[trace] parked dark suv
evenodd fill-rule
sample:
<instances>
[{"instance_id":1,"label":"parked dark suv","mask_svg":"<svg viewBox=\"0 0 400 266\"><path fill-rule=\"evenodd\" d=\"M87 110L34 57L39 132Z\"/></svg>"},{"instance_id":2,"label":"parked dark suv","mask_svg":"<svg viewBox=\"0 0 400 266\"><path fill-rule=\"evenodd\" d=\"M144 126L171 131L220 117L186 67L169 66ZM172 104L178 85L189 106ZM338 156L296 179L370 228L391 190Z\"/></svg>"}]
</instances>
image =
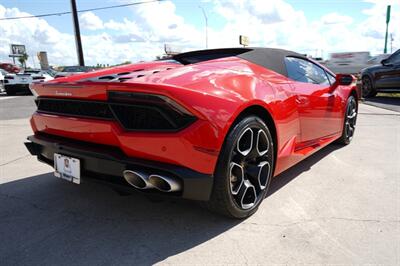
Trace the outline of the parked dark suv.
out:
<instances>
[{"instance_id":1,"label":"parked dark suv","mask_svg":"<svg viewBox=\"0 0 400 266\"><path fill-rule=\"evenodd\" d=\"M381 61L381 65L377 65L366 68L361 71L362 81L362 93L364 97L371 97L375 96L379 92L400 92L400 49L399 49L389 57Z\"/></svg>"}]
</instances>

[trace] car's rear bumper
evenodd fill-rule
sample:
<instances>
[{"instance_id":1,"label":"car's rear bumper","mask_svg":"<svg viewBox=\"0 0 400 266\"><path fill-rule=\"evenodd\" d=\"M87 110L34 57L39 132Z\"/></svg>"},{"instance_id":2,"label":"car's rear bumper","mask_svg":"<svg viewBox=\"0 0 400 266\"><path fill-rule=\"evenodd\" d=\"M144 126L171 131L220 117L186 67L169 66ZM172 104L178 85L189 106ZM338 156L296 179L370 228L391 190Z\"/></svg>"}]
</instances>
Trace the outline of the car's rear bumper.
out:
<instances>
[{"instance_id":1,"label":"car's rear bumper","mask_svg":"<svg viewBox=\"0 0 400 266\"><path fill-rule=\"evenodd\" d=\"M29 84L4 84L4 88L7 93L17 94L18 93L28 93L30 94L31 92L29 88Z\"/></svg>"},{"instance_id":2,"label":"car's rear bumper","mask_svg":"<svg viewBox=\"0 0 400 266\"><path fill-rule=\"evenodd\" d=\"M117 148L102 145L94 144L53 136L37 134L29 137L25 144L30 153L38 157L38 160L53 166L54 160L54 153L57 153L76 158L81 160L81 173L83 180L86 178L92 178L119 185L124 185L129 186L122 177L123 170L144 170L156 174L158 173L172 176L178 179L182 182L183 188L181 192L170 194L172 195L193 200L208 200L211 193L213 182L213 176L200 173L184 167L174 165L128 157L123 152Z\"/></svg>"},{"instance_id":3,"label":"car's rear bumper","mask_svg":"<svg viewBox=\"0 0 400 266\"><path fill-rule=\"evenodd\" d=\"M85 142L119 148L127 157L134 158L139 158L151 161L155 161L179 166L191 169L196 172L213 175L219 152L218 150L219 142L217 133L207 121L199 120L188 127L178 132L139 132L124 130L117 121L112 121L104 119L96 119L35 112L31 119L31 125L35 135L44 134Z\"/></svg>"}]
</instances>

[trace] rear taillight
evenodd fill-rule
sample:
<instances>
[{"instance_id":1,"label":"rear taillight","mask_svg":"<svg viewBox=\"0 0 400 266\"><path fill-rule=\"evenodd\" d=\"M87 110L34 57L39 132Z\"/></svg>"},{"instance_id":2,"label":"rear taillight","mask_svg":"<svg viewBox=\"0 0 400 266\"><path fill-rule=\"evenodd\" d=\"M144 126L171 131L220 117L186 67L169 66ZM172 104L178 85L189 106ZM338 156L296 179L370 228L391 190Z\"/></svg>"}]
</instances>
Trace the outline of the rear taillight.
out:
<instances>
[{"instance_id":1,"label":"rear taillight","mask_svg":"<svg viewBox=\"0 0 400 266\"><path fill-rule=\"evenodd\" d=\"M180 105L171 99L165 96L159 95L140 93L112 91L108 93L108 99L110 107L114 115L124 128L128 130L141 131L177 131L188 126L196 120L196 117Z\"/></svg>"}]
</instances>

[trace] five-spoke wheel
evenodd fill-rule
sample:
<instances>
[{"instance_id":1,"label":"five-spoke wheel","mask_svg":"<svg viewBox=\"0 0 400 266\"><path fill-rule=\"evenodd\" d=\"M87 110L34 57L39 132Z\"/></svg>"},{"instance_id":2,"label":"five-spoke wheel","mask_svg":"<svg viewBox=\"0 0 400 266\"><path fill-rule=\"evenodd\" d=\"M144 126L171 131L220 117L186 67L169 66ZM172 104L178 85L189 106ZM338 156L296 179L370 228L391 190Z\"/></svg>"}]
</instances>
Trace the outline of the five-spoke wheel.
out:
<instances>
[{"instance_id":1,"label":"five-spoke wheel","mask_svg":"<svg viewBox=\"0 0 400 266\"><path fill-rule=\"evenodd\" d=\"M253 207L265 189L271 173L271 168L267 154L270 146L268 137L265 131L258 127L248 127L242 132L237 141L235 148L232 152L232 158L230 164L229 178L230 182L231 193L236 203L241 209L249 209Z\"/></svg>"},{"instance_id":2,"label":"five-spoke wheel","mask_svg":"<svg viewBox=\"0 0 400 266\"><path fill-rule=\"evenodd\" d=\"M215 175L215 181L211 200L206 204L210 209L236 218L243 218L249 216L256 211L257 208L265 197L273 173L274 153L274 144L269 130L264 121L255 116L249 116L238 122L229 133L227 139L221 152Z\"/></svg>"}]
</instances>

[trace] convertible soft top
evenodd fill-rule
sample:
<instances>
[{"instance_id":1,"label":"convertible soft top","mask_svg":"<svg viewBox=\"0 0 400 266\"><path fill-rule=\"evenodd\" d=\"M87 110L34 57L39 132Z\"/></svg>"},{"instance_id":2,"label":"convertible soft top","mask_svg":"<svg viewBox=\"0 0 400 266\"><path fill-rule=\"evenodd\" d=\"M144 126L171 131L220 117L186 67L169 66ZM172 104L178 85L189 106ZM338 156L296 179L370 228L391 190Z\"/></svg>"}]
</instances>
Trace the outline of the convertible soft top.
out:
<instances>
[{"instance_id":1,"label":"convertible soft top","mask_svg":"<svg viewBox=\"0 0 400 266\"><path fill-rule=\"evenodd\" d=\"M183 64L191 64L209 60L216 59L233 56L236 56L276 72L287 77L288 76L284 61L284 57L296 57L300 58L307 59L305 56L295 52L287 50L274 48L268 48L251 47L247 48L231 48L211 49L194 51L183 53L177 54L172 58Z\"/></svg>"}]
</instances>

